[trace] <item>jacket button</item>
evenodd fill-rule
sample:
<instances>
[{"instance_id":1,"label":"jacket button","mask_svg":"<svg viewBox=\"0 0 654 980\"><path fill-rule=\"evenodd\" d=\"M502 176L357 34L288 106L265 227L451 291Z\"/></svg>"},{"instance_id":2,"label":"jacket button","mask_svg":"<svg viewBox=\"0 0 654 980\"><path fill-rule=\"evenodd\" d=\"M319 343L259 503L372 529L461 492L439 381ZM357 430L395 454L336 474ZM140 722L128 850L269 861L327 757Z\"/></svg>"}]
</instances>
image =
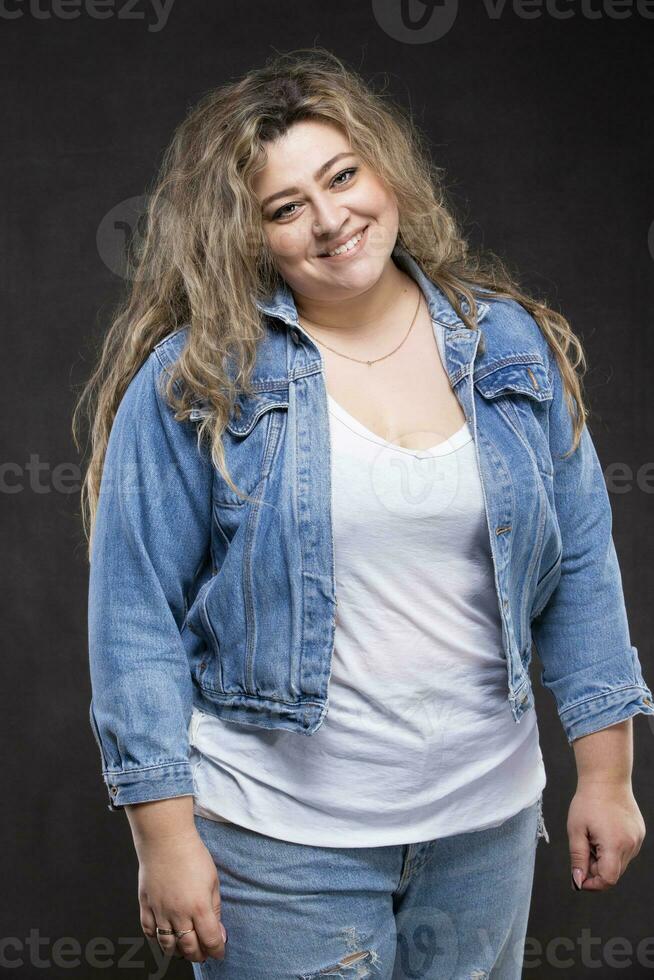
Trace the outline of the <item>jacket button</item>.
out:
<instances>
[{"instance_id":1,"label":"jacket button","mask_svg":"<svg viewBox=\"0 0 654 980\"><path fill-rule=\"evenodd\" d=\"M298 344L300 340L297 330L293 329L291 331L291 335L292 339L295 344Z\"/></svg>"},{"instance_id":2,"label":"jacket button","mask_svg":"<svg viewBox=\"0 0 654 980\"><path fill-rule=\"evenodd\" d=\"M652 706L652 701L648 698L643 698L643 703L649 706Z\"/></svg>"},{"instance_id":3,"label":"jacket button","mask_svg":"<svg viewBox=\"0 0 654 980\"><path fill-rule=\"evenodd\" d=\"M116 795L117 791L117 787L115 786L111 786L111 791L112 795Z\"/></svg>"}]
</instances>

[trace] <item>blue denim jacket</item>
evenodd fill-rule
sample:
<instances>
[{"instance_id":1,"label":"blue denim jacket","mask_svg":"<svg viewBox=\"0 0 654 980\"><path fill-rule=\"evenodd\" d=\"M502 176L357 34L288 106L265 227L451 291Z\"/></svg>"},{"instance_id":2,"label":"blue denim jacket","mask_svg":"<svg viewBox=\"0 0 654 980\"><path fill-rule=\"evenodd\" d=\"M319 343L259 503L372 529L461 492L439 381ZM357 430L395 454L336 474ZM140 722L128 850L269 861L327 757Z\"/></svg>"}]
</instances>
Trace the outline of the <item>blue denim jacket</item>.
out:
<instances>
[{"instance_id":1,"label":"blue denim jacket","mask_svg":"<svg viewBox=\"0 0 654 980\"><path fill-rule=\"evenodd\" d=\"M207 409L197 400L191 421L177 422L159 387L185 344L186 326L161 339L132 380L118 408L107 448L92 546L89 587L90 722L100 747L102 771L112 811L126 804L194 793L187 733L193 706L233 723L314 736L326 717L337 604L331 514L329 417L321 353L299 323L291 290L285 285L261 308L266 326L253 374L254 395L240 396L223 437L229 472L250 500L237 497L212 464L207 446L197 447L197 421ZM486 296L480 305L476 330L467 329L439 289L399 245L393 259L422 287L444 365L474 437L488 523L506 663L507 696L515 723L534 705L529 666L534 645L542 665L541 682L552 691L568 742L639 713L654 714L652 695L643 678L636 648L630 642L620 571L612 537L610 504L598 456L586 427L578 450L566 460L559 459L571 446L572 430L557 364L536 322L518 303Z\"/></svg>"}]
</instances>

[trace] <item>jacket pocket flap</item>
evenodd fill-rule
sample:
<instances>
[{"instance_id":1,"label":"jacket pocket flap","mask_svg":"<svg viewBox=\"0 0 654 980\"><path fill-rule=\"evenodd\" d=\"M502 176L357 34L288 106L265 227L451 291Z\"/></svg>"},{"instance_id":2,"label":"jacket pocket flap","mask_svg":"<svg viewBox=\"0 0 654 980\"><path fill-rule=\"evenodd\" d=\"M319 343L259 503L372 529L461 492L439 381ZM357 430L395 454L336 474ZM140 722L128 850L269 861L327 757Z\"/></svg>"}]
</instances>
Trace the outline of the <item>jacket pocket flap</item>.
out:
<instances>
[{"instance_id":1,"label":"jacket pocket flap","mask_svg":"<svg viewBox=\"0 0 654 980\"><path fill-rule=\"evenodd\" d=\"M237 400L232 415L227 423L226 427L233 435L242 436L248 435L260 417L266 412L272 409L289 409L288 389L282 389L278 391L270 391L258 393L248 396L240 395Z\"/></svg>"},{"instance_id":2,"label":"jacket pocket flap","mask_svg":"<svg viewBox=\"0 0 654 980\"><path fill-rule=\"evenodd\" d=\"M248 397L241 395L236 401L234 410L226 425L227 429L234 435L243 436L248 434L262 414L271 409L278 408L287 409L289 404L288 399L288 389L277 392L256 393ZM206 417L210 411L205 402L197 401L189 415L190 421L198 421Z\"/></svg>"},{"instance_id":3,"label":"jacket pocket flap","mask_svg":"<svg viewBox=\"0 0 654 980\"><path fill-rule=\"evenodd\" d=\"M539 401L552 400L553 392L547 368L540 355L517 355L510 359L506 358L494 365L485 365L474 378L475 385L484 398L490 399L503 395L515 393L526 395Z\"/></svg>"}]
</instances>

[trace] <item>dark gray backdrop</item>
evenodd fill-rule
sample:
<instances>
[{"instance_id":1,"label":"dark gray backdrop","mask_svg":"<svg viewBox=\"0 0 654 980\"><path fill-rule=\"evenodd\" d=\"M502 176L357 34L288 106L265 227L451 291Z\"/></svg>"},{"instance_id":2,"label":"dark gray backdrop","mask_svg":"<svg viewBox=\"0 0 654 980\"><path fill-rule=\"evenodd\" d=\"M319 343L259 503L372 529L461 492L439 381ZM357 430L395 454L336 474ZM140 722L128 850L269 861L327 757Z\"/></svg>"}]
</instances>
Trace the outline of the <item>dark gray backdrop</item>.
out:
<instances>
[{"instance_id":1,"label":"dark gray backdrop","mask_svg":"<svg viewBox=\"0 0 654 980\"><path fill-rule=\"evenodd\" d=\"M428 132L436 161L447 169L452 196L472 240L502 254L526 285L565 313L585 343L590 363L585 386L593 410L590 425L609 485L631 629L650 686L654 680L654 651L651 639L653 443L651 384L654 235L651 112L645 98L654 88L654 3L607 0L507 3L438 2L424 29L401 23L398 0L221 3L175 0L163 13L145 0L6 0L0 11L2 77L2 253L4 408L2 419L4 712L4 864L8 872L1 903L0 955L6 968L28 977L162 976L139 930L137 864L125 815L108 812L98 753L88 721L89 688L86 645L87 566L79 519L80 462L69 431L72 405L123 288L123 245L174 125L205 90L262 61L273 51L320 43L374 79L390 73L390 90ZM612 892L581 895L571 891L565 822L575 783L574 759L534 662L538 714L548 778L544 810L552 844L540 843L527 945L527 978L571 978L654 975L654 926L651 913L652 842L648 836L638 857ZM634 790L648 826L654 822L652 747L654 724L636 717ZM173 960L165 976L190 978L191 965ZM423 961L415 949L409 961L417 978ZM415 16L426 8L411 0Z\"/></svg>"}]
</instances>

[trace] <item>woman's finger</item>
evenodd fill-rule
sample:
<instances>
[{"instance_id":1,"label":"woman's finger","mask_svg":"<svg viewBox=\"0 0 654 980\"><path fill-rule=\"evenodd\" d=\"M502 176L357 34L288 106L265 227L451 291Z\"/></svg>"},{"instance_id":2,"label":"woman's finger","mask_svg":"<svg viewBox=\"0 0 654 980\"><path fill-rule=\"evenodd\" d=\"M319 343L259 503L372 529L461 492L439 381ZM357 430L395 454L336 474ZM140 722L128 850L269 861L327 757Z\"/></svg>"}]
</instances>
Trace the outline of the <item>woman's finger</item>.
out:
<instances>
[{"instance_id":1,"label":"woman's finger","mask_svg":"<svg viewBox=\"0 0 654 980\"><path fill-rule=\"evenodd\" d=\"M207 956L222 960L225 955L225 944L227 940L227 930L220 920L220 907L218 903L218 907L209 908L206 912L195 916L194 921L197 935L201 946Z\"/></svg>"},{"instance_id":2,"label":"woman's finger","mask_svg":"<svg viewBox=\"0 0 654 980\"><path fill-rule=\"evenodd\" d=\"M184 935L176 939L176 947L179 952L185 959L195 962L204 962L208 955L201 949L196 930L192 921L187 921L186 924L175 925L176 931L184 931Z\"/></svg>"},{"instance_id":3,"label":"woman's finger","mask_svg":"<svg viewBox=\"0 0 654 980\"><path fill-rule=\"evenodd\" d=\"M173 955L176 949L176 938L173 932L169 933L156 932L156 938L159 945L163 952L167 955ZM162 915L157 917L156 921L158 929L173 930L174 926Z\"/></svg>"},{"instance_id":4,"label":"woman's finger","mask_svg":"<svg viewBox=\"0 0 654 980\"><path fill-rule=\"evenodd\" d=\"M609 889L617 883L627 863L621 857L620 853L616 850L607 848L599 857L592 857L589 863L589 875L583 883L582 888L588 890L604 891Z\"/></svg>"},{"instance_id":5,"label":"woman's finger","mask_svg":"<svg viewBox=\"0 0 654 980\"><path fill-rule=\"evenodd\" d=\"M140 917L140 922L143 933L149 938L156 939L156 922L154 914L151 908L147 905L141 904Z\"/></svg>"}]
</instances>

